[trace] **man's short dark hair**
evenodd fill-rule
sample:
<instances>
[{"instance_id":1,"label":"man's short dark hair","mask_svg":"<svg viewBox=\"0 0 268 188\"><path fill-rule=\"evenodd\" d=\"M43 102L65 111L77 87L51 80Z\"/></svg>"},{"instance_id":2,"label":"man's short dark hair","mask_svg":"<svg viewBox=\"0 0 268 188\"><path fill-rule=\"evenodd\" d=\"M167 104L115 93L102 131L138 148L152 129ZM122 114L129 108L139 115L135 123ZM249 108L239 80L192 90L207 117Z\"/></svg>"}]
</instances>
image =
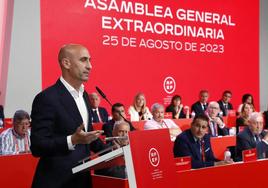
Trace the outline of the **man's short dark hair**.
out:
<instances>
[{"instance_id":1,"label":"man's short dark hair","mask_svg":"<svg viewBox=\"0 0 268 188\"><path fill-rule=\"evenodd\" d=\"M233 93L229 90L226 90L223 92L223 96L227 94L233 95L231 94Z\"/></svg>"},{"instance_id":2,"label":"man's short dark hair","mask_svg":"<svg viewBox=\"0 0 268 188\"><path fill-rule=\"evenodd\" d=\"M193 120L192 123L193 125L197 120L201 120L204 121L209 122L209 119L207 115L203 114L198 114L200 115L196 115Z\"/></svg>"},{"instance_id":3,"label":"man's short dark hair","mask_svg":"<svg viewBox=\"0 0 268 188\"><path fill-rule=\"evenodd\" d=\"M123 107L125 106L121 103L116 103L112 105L112 113L118 111L115 109L119 107Z\"/></svg>"},{"instance_id":4,"label":"man's short dark hair","mask_svg":"<svg viewBox=\"0 0 268 188\"><path fill-rule=\"evenodd\" d=\"M26 119L30 120L30 116L29 115L26 111L22 110L17 110L14 115L13 118L13 122L16 123L20 122L25 119Z\"/></svg>"}]
</instances>

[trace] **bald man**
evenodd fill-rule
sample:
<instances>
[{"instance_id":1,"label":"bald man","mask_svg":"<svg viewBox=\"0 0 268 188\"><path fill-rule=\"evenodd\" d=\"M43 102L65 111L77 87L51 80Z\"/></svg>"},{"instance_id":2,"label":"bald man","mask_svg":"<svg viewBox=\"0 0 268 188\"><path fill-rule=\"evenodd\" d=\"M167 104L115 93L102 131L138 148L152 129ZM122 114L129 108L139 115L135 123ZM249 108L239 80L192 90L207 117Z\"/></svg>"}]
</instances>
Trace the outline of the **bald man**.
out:
<instances>
[{"instance_id":1,"label":"bald man","mask_svg":"<svg viewBox=\"0 0 268 188\"><path fill-rule=\"evenodd\" d=\"M90 61L91 57L86 47L78 44L69 44L62 47L59 52L58 59L62 74L55 84L38 94L33 101L31 117L32 119L31 142L31 150L33 155L40 158L32 184L32 188L73 188L92 187L91 183L90 174L88 171L76 174L72 174L72 168L76 166L78 161L89 156L91 151L97 152L105 147L98 137L102 134L102 131L92 131L91 113L89 113L89 106L88 95L84 89L83 83L88 81L90 72L92 68Z\"/></svg>"},{"instance_id":2,"label":"bald man","mask_svg":"<svg viewBox=\"0 0 268 188\"><path fill-rule=\"evenodd\" d=\"M108 121L108 113L106 109L102 107L98 106L100 105L100 99L96 92L89 94L89 100L91 109L92 117L92 122L96 123L100 122L107 123Z\"/></svg>"}]
</instances>

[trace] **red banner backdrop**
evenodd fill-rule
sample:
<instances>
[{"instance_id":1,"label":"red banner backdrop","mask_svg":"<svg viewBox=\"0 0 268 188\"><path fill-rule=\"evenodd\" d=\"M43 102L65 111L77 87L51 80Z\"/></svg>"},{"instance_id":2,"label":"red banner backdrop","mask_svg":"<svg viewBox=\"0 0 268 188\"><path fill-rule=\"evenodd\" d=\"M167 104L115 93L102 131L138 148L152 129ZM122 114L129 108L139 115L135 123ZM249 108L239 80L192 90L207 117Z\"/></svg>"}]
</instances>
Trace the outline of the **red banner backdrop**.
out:
<instances>
[{"instance_id":1,"label":"red banner backdrop","mask_svg":"<svg viewBox=\"0 0 268 188\"><path fill-rule=\"evenodd\" d=\"M259 1L240 1L210 0L205 2L193 0L184 1L136 0L131 1L107 0L41 0L42 52L42 67L43 89L53 84L60 75L60 71L57 61L58 50L65 43L81 43L89 48L92 58L93 69L91 73L90 80L86 85L86 89L90 92L95 91L94 87L99 86L113 102L122 102L127 106L132 103L133 97L139 91L145 92L149 105L155 102L168 103L172 95L180 93L184 104L190 105L197 100L198 92L202 89L207 89L210 93L210 100L218 100L221 96L222 92L227 89L233 91L233 97L232 101L235 107L240 104L242 95L247 92L253 94L257 108L259 104Z\"/></svg>"}]
</instances>

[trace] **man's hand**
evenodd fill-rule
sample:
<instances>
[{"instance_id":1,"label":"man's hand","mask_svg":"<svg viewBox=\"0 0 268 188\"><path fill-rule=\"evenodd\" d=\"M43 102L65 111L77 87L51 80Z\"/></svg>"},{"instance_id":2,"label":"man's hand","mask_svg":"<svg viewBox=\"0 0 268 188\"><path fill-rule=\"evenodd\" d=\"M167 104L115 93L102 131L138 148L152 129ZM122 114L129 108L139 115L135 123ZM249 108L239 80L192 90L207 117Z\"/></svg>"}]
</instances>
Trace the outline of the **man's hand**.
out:
<instances>
[{"instance_id":1,"label":"man's hand","mask_svg":"<svg viewBox=\"0 0 268 188\"><path fill-rule=\"evenodd\" d=\"M84 124L81 124L76 130L76 132L71 136L71 140L73 145L80 144L89 144L97 139L103 132L102 130L98 130L89 132L86 132L82 129L84 129Z\"/></svg>"}]
</instances>

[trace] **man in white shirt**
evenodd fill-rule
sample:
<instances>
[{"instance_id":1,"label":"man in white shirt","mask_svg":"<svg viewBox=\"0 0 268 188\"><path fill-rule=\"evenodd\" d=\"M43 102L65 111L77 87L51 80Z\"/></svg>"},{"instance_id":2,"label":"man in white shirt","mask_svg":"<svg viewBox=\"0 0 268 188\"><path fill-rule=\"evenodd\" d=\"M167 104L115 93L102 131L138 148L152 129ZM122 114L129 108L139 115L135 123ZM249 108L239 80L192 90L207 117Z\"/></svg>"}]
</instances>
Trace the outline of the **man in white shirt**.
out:
<instances>
[{"instance_id":1,"label":"man in white shirt","mask_svg":"<svg viewBox=\"0 0 268 188\"><path fill-rule=\"evenodd\" d=\"M91 57L86 47L78 44L67 44L60 49L58 57L58 62L62 71L62 75L55 84L41 92L36 96L33 102L31 116L32 120L31 145L31 150L33 155L40 158L33 180L32 188L55 188L92 187L91 182L90 172L88 171L75 174L72 173L72 168L76 166L79 161L89 156L91 151L97 152L105 148L99 137L103 131L93 131L92 127L91 116L89 112L89 106L88 95L84 89L83 83L88 80L92 66L90 61Z\"/></svg>"},{"instance_id":2,"label":"man in white shirt","mask_svg":"<svg viewBox=\"0 0 268 188\"><path fill-rule=\"evenodd\" d=\"M164 119L164 106L160 104L156 103L154 105L153 103L151 110L153 117L153 119L151 120L146 121L146 122L144 126L144 130L157 129L168 128L170 133L171 139L173 141L175 141L177 135L178 135L182 132L179 126L175 124L173 120L169 119Z\"/></svg>"}]
</instances>

